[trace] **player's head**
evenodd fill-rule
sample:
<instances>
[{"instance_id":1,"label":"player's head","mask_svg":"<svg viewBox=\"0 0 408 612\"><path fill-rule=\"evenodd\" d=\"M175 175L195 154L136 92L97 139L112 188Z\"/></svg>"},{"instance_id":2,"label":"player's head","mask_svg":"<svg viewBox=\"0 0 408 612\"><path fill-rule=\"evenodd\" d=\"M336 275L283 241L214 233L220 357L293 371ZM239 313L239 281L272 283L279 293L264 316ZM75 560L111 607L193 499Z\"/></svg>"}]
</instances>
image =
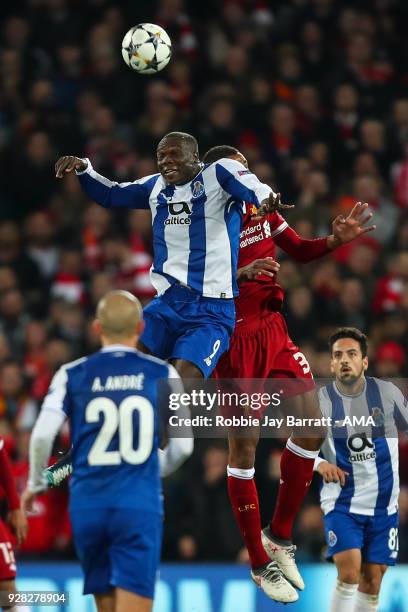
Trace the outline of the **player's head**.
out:
<instances>
[{"instance_id":1,"label":"player's head","mask_svg":"<svg viewBox=\"0 0 408 612\"><path fill-rule=\"evenodd\" d=\"M139 300L127 291L117 290L109 292L98 302L94 324L94 330L100 337L103 345L107 345L117 343L125 343L134 346L143 329L142 308Z\"/></svg>"},{"instance_id":2,"label":"player's head","mask_svg":"<svg viewBox=\"0 0 408 612\"><path fill-rule=\"evenodd\" d=\"M164 136L158 144L156 153L158 169L167 183L172 184L183 184L193 179L198 172L201 166L199 158L198 145L197 141L194 136L183 132L171 132Z\"/></svg>"},{"instance_id":3,"label":"player's head","mask_svg":"<svg viewBox=\"0 0 408 612\"><path fill-rule=\"evenodd\" d=\"M329 344L331 355L331 370L339 382L348 387L352 387L358 381L363 378L368 366L367 349L367 339L364 333L355 328L349 327L344 327L336 330L331 336L329 340Z\"/></svg>"},{"instance_id":4,"label":"player's head","mask_svg":"<svg viewBox=\"0 0 408 612\"><path fill-rule=\"evenodd\" d=\"M205 154L202 161L207 164L213 163L223 158L227 158L234 159L239 162L243 164L248 169L248 163L245 157L239 150L234 147L227 145L220 145L210 148Z\"/></svg>"}]
</instances>

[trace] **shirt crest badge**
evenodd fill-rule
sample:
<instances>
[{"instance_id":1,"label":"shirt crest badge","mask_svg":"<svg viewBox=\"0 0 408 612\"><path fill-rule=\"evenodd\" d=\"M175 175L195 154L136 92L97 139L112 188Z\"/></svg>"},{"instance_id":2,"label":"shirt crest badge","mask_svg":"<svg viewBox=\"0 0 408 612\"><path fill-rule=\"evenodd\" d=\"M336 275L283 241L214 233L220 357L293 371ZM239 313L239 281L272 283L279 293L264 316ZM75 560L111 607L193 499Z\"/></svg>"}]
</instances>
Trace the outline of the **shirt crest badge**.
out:
<instances>
[{"instance_id":1,"label":"shirt crest badge","mask_svg":"<svg viewBox=\"0 0 408 612\"><path fill-rule=\"evenodd\" d=\"M193 183L192 190L192 196L193 198L197 198L201 197L204 193L204 186L202 182L198 180Z\"/></svg>"},{"instance_id":2,"label":"shirt crest badge","mask_svg":"<svg viewBox=\"0 0 408 612\"><path fill-rule=\"evenodd\" d=\"M378 407L374 407L372 411L372 416L376 427L380 427L384 425L384 415L380 408Z\"/></svg>"}]
</instances>

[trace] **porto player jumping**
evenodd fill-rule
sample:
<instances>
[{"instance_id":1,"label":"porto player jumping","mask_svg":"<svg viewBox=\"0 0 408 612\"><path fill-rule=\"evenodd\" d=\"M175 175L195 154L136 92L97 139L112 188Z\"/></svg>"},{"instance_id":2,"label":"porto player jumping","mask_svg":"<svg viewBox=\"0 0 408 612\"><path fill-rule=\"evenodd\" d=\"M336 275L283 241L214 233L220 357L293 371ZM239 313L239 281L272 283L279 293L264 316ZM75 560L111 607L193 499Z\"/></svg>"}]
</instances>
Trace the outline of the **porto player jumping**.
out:
<instances>
[{"instance_id":1,"label":"porto player jumping","mask_svg":"<svg viewBox=\"0 0 408 612\"><path fill-rule=\"evenodd\" d=\"M283 291L276 281L277 264L274 260L277 245L297 261L305 263L324 256L336 248L375 228L364 226L371 217L366 204L357 203L346 219L340 216L333 221L333 235L310 240L300 237L277 211L262 217L254 217L256 210L250 204L244 216L241 232L237 279L240 293L236 301L236 326L229 349L219 360L214 376L221 379L282 378L303 380L297 399L305 416L312 418L321 416L310 367L304 355L289 337L285 321L280 311L283 303ZM232 508L248 551L254 580L273 598L285 602L295 601L298 597L293 585L302 591L304 583L294 560L295 547L292 543L292 526L313 477L313 466L322 442L320 437L300 437L292 434L281 457L281 478L276 508L270 524L262 532L257 490L254 480L254 468L256 447L259 439L259 428L254 428L247 437L238 437L229 432L228 489ZM236 148L221 145L208 151L203 160L207 164L229 156L247 166L247 161Z\"/></svg>"}]
</instances>

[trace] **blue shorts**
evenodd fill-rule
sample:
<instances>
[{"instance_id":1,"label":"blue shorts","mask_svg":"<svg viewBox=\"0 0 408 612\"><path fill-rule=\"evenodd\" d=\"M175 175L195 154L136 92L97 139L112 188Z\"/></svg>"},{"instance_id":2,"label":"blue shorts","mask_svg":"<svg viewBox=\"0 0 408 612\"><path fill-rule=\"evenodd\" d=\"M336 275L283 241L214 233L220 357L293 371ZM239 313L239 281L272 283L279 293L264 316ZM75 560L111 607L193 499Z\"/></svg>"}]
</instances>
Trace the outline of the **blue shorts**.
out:
<instances>
[{"instance_id":1,"label":"blue shorts","mask_svg":"<svg viewBox=\"0 0 408 612\"><path fill-rule=\"evenodd\" d=\"M156 578L160 559L163 517L159 514L148 514L132 509L92 508L92 511L74 510L70 511L75 546L84 574L84 594L93 594L106 593L116 586L141 596L153 599Z\"/></svg>"},{"instance_id":2,"label":"blue shorts","mask_svg":"<svg viewBox=\"0 0 408 612\"><path fill-rule=\"evenodd\" d=\"M324 516L325 534L328 547L327 558L331 559L336 553L351 549L361 549L363 562L387 565L391 566L395 565L398 554L398 531L399 517L398 512L391 515L370 516L334 510Z\"/></svg>"},{"instance_id":3,"label":"blue shorts","mask_svg":"<svg viewBox=\"0 0 408 612\"><path fill-rule=\"evenodd\" d=\"M235 321L235 307L233 299L205 298L193 290L174 284L164 294L154 299L144 310L145 328L140 340L154 355L162 359L183 359L193 363L200 369L206 379L209 376L216 365L220 356L229 348L229 341L234 329Z\"/></svg>"}]
</instances>

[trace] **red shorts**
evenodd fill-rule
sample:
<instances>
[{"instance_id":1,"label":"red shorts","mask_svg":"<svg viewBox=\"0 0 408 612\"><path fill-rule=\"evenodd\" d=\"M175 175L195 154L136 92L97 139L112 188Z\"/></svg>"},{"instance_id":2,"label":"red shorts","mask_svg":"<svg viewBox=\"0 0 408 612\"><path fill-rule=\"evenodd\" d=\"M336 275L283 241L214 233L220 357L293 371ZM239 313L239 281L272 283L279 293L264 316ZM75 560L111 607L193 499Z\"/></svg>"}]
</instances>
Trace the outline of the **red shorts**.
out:
<instances>
[{"instance_id":1,"label":"red shorts","mask_svg":"<svg viewBox=\"0 0 408 612\"><path fill-rule=\"evenodd\" d=\"M296 345L290 339L284 317L278 312L271 312L267 317L255 320L245 325L239 325L235 330L231 339L229 351L221 356L212 376L219 379L296 379L302 382L290 385L291 391L286 395L297 395L315 387L310 367L306 358Z\"/></svg>"},{"instance_id":2,"label":"red shorts","mask_svg":"<svg viewBox=\"0 0 408 612\"><path fill-rule=\"evenodd\" d=\"M16 565L13 548L13 545L11 541L11 536L5 524L0 519L0 581L7 580L13 580L16 576Z\"/></svg>"}]
</instances>

